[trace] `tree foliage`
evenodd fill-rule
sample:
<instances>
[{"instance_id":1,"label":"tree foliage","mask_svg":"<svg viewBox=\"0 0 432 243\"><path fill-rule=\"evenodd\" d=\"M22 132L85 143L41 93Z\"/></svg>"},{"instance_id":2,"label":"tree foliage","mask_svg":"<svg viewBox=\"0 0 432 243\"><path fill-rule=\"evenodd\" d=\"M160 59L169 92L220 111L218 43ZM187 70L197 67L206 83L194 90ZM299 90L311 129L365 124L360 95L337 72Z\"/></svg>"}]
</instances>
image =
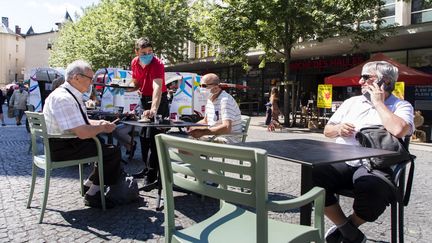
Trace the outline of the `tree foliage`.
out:
<instances>
[{"instance_id":1,"label":"tree foliage","mask_svg":"<svg viewBox=\"0 0 432 243\"><path fill-rule=\"evenodd\" d=\"M83 14L75 23L68 22L60 29L58 38L54 43L50 59L50 66L64 66L77 59L84 59L90 62L96 68L115 66L126 66L130 64L131 59L134 55L134 44L136 39L143 36L149 37L152 42L156 55L162 56L172 62L184 59L184 50L182 44L191 38L188 20L188 9L186 0L103 0L98 4L84 9Z\"/></svg>"},{"instance_id":2,"label":"tree foliage","mask_svg":"<svg viewBox=\"0 0 432 243\"><path fill-rule=\"evenodd\" d=\"M261 48L265 53L261 57L261 68L268 60L285 62L284 79L288 81L289 73L289 63L291 59L291 52L298 40L309 41L321 41L328 38L347 36L351 39L354 47L360 43L367 42L379 42L384 40L385 36L392 32L392 26L382 27L381 12L380 6L384 3L379 0L240 0L228 0L212 1L200 0L195 2L193 9L193 26L197 31L197 39L203 43L208 43L219 45L222 50L216 57L219 61L247 64L247 53L252 49ZM284 112L287 119L288 112L288 92L285 88Z\"/></svg>"}]
</instances>

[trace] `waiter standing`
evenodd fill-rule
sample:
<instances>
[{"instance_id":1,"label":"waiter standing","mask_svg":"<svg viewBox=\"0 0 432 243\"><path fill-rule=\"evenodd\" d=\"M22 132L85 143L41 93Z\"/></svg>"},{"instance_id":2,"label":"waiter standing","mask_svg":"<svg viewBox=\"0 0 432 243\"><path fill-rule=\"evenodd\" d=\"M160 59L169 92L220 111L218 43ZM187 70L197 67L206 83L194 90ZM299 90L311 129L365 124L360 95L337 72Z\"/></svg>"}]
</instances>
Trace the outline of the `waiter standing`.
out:
<instances>
[{"instance_id":1,"label":"waiter standing","mask_svg":"<svg viewBox=\"0 0 432 243\"><path fill-rule=\"evenodd\" d=\"M144 111L143 115L149 118L153 118L156 114L165 117L169 117L169 109L167 95L167 89L165 81L164 65L160 59L154 56L152 44L148 38L142 37L136 41L135 48L136 57L131 61L132 79L135 85L135 90L139 90L141 97L141 101ZM144 178L144 185L146 186L152 184L156 181L159 170L157 151L156 152L155 136L163 131L155 128L143 128L141 137L140 138L142 154L142 157L146 166L142 171L134 175L135 178Z\"/></svg>"}]
</instances>

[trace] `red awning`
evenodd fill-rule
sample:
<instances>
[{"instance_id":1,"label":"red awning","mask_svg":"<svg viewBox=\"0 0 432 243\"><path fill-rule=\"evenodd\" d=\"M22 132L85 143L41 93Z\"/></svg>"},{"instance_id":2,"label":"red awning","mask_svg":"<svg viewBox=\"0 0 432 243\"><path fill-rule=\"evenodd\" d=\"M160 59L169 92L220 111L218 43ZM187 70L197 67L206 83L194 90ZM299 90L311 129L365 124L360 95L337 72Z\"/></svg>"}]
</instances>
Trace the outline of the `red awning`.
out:
<instances>
[{"instance_id":1,"label":"red awning","mask_svg":"<svg viewBox=\"0 0 432 243\"><path fill-rule=\"evenodd\" d=\"M386 61L396 66L399 70L399 76L398 81L405 82L405 85L409 86L416 85L432 85L432 75L430 74L419 71L397 62L381 53L378 53L365 62L360 64L357 66L341 73L327 77L325 79L325 84L331 84L334 86L359 86L358 80L359 81L363 65L368 62L375 61Z\"/></svg>"}]
</instances>

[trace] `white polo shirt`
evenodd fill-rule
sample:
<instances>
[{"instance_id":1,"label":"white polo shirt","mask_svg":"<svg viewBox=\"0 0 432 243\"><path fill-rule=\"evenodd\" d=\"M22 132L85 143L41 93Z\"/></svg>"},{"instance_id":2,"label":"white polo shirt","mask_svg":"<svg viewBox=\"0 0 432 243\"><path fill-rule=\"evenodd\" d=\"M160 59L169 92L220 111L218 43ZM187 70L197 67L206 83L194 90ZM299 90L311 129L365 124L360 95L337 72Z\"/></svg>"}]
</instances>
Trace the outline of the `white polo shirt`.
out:
<instances>
[{"instance_id":1,"label":"white polo shirt","mask_svg":"<svg viewBox=\"0 0 432 243\"><path fill-rule=\"evenodd\" d=\"M224 91L221 91L220 95L213 101L207 100L206 108L205 112L207 119L208 124L211 127L216 126L222 124L222 120L232 120L232 128L231 133L241 133L242 131L241 117L241 113L237 103L236 102L233 97ZM241 141L241 137L229 137L227 143L236 143Z\"/></svg>"},{"instance_id":2,"label":"white polo shirt","mask_svg":"<svg viewBox=\"0 0 432 243\"><path fill-rule=\"evenodd\" d=\"M380 117L377 111L370 101L369 101L362 95L358 96L352 97L344 101L341 105L328 121L329 124L351 123L354 125L357 132L362 128L377 125L383 125ZM408 134L412 134L414 130L414 123L413 121L414 113L412 105L407 101L399 99L393 95L391 95L383 102L389 110L407 122L411 128ZM360 145L358 141L355 138L355 133L350 137L336 137L336 143L354 145ZM360 160L356 160L354 161L347 161L347 164L354 166L360 166Z\"/></svg>"}]
</instances>

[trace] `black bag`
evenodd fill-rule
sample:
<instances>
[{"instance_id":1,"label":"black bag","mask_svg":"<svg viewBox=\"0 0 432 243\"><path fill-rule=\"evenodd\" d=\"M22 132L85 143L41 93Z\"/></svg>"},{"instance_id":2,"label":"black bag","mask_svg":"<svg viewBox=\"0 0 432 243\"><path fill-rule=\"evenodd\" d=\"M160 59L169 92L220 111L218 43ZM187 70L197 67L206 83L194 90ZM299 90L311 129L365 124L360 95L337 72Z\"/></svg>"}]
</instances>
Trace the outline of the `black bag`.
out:
<instances>
[{"instance_id":1,"label":"black bag","mask_svg":"<svg viewBox=\"0 0 432 243\"><path fill-rule=\"evenodd\" d=\"M120 177L115 185L110 185L106 193L106 197L117 205L122 205L134 202L138 200L139 196L138 184L137 183L133 178L134 177L127 177L125 173L123 173L121 177Z\"/></svg>"},{"instance_id":2,"label":"black bag","mask_svg":"<svg viewBox=\"0 0 432 243\"><path fill-rule=\"evenodd\" d=\"M362 146L372 148L388 150L392 151L396 151L399 153L393 156L379 157L374 157L370 159L372 169L383 169L388 168L401 162L406 161L411 159L410 153L408 151L405 144L401 139L394 136L390 133L382 126L372 126L363 128L357 133L355 137L359 142Z\"/></svg>"}]
</instances>

